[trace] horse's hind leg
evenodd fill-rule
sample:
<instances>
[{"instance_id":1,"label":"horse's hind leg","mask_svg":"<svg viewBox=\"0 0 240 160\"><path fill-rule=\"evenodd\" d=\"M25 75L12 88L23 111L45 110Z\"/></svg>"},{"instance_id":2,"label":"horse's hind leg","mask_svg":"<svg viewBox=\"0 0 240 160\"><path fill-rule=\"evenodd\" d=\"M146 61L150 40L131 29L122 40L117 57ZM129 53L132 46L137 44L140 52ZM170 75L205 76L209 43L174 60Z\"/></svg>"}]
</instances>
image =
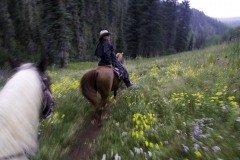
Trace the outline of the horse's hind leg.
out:
<instances>
[{"instance_id":1,"label":"horse's hind leg","mask_svg":"<svg viewBox=\"0 0 240 160\"><path fill-rule=\"evenodd\" d=\"M106 106L108 96L103 96L105 97L102 96L101 100L100 105L96 110L96 116L95 116L99 126L103 125L102 124L102 120L101 117L102 119L102 114L105 109L105 104Z\"/></svg>"},{"instance_id":2,"label":"horse's hind leg","mask_svg":"<svg viewBox=\"0 0 240 160\"><path fill-rule=\"evenodd\" d=\"M117 90L114 90L114 99L116 99L117 94Z\"/></svg>"},{"instance_id":3,"label":"horse's hind leg","mask_svg":"<svg viewBox=\"0 0 240 160\"><path fill-rule=\"evenodd\" d=\"M103 109L102 108L98 108L96 111L96 116L97 124L98 126L102 126L102 120L101 120Z\"/></svg>"}]
</instances>

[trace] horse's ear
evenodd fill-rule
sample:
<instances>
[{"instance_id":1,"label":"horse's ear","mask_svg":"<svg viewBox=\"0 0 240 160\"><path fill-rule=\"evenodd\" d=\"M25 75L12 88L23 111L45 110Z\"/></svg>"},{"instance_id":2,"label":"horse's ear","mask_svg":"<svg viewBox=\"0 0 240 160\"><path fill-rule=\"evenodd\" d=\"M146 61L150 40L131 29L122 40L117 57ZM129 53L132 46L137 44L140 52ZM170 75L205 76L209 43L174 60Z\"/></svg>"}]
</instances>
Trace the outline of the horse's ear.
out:
<instances>
[{"instance_id":1,"label":"horse's ear","mask_svg":"<svg viewBox=\"0 0 240 160\"><path fill-rule=\"evenodd\" d=\"M11 68L14 69L20 66L20 64L17 60L16 58L9 57L8 60L9 63Z\"/></svg>"},{"instance_id":2,"label":"horse's ear","mask_svg":"<svg viewBox=\"0 0 240 160\"><path fill-rule=\"evenodd\" d=\"M44 53L41 57L41 59L37 66L39 70L43 73L46 71L48 63L47 58L45 54Z\"/></svg>"}]
</instances>

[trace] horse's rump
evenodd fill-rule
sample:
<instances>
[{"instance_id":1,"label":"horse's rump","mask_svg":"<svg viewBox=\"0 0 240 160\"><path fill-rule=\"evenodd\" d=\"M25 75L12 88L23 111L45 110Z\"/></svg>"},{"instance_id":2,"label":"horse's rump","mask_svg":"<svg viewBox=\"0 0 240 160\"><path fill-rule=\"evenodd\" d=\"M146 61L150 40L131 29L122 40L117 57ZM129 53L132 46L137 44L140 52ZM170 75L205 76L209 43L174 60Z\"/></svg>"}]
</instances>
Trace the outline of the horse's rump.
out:
<instances>
[{"instance_id":1,"label":"horse's rump","mask_svg":"<svg viewBox=\"0 0 240 160\"><path fill-rule=\"evenodd\" d=\"M96 81L98 74L94 68L93 70L91 70L85 73L81 79L80 85L81 83L81 89L82 93L84 96L85 97L95 106L97 103L96 98L97 100L97 85Z\"/></svg>"},{"instance_id":2,"label":"horse's rump","mask_svg":"<svg viewBox=\"0 0 240 160\"><path fill-rule=\"evenodd\" d=\"M81 80L81 90L83 95L95 106L97 105L97 93L98 91L102 98L108 96L110 91L111 91L113 83L114 75L112 68L104 66L99 66L89 71L84 74Z\"/></svg>"}]
</instances>

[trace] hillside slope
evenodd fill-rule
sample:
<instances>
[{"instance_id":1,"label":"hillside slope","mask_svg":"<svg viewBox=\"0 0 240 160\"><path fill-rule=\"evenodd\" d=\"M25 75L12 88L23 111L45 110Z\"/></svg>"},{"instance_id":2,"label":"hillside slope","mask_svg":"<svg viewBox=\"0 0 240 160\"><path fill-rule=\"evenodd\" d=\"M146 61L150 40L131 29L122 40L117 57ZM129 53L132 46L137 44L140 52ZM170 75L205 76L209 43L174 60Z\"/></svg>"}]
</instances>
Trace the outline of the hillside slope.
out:
<instances>
[{"instance_id":1,"label":"hillside slope","mask_svg":"<svg viewBox=\"0 0 240 160\"><path fill-rule=\"evenodd\" d=\"M218 20L226 24L231 27L236 27L240 26L240 17L235 17L231 18L218 18Z\"/></svg>"},{"instance_id":2,"label":"hillside slope","mask_svg":"<svg viewBox=\"0 0 240 160\"><path fill-rule=\"evenodd\" d=\"M237 159L239 156L240 132L240 115L239 111L240 95L240 46L238 41L234 43L220 45L201 50L163 57L151 59L139 59L132 61L126 61L126 66L130 72L130 79L137 84L134 88L126 89L122 88L121 97L112 109L110 115L104 118L104 124L94 145L92 145L92 154L91 159L111 159L115 158L128 159L194 159L198 158L207 159ZM56 101L54 126L51 125L51 120L42 122L43 131L40 140L40 149L35 159L49 159L53 160L66 159L73 145L80 137L76 137L82 129L87 118L92 112L92 107L83 97L79 91L79 80L85 71L97 65L96 63L71 63L66 70L48 71L53 81L52 89Z\"/></svg>"},{"instance_id":3,"label":"hillside slope","mask_svg":"<svg viewBox=\"0 0 240 160\"><path fill-rule=\"evenodd\" d=\"M239 147L240 115L239 111L240 93L240 46L238 42L234 44L217 46L193 52L188 52L176 55L154 59L144 59L133 62L127 67L132 69L131 79L135 81L137 87L126 91L122 97L117 103L100 134L92 159L101 159L104 155L109 159L119 156L123 159L158 159L195 159L199 158L208 159L235 159L240 156L237 147Z\"/></svg>"},{"instance_id":4,"label":"hillside slope","mask_svg":"<svg viewBox=\"0 0 240 160\"><path fill-rule=\"evenodd\" d=\"M205 46L207 42L207 40L213 37L214 36L221 36L229 29L228 26L217 20L213 18L207 16L202 12L196 9L192 9L192 14L190 24L194 38L194 48L197 49L198 49Z\"/></svg>"}]
</instances>

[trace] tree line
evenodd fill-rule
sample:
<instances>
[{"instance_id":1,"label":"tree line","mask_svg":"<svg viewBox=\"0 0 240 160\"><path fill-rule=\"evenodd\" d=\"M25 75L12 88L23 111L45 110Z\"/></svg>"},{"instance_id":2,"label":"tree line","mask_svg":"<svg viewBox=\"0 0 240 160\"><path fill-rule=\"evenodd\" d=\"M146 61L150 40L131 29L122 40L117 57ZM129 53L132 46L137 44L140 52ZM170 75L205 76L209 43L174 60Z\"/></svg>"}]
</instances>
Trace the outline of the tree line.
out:
<instances>
[{"instance_id":1,"label":"tree line","mask_svg":"<svg viewBox=\"0 0 240 160\"><path fill-rule=\"evenodd\" d=\"M196 27L192 24L197 24L193 18L193 12L190 8L189 3L187 0L180 3L176 0L93 0L89 1L85 0L0 0L0 65L3 65L10 56L24 61L28 60L35 61L42 54L48 55L51 64L58 64L63 68L69 59L85 61L86 60L94 60L94 51L99 39L99 30L106 29L112 32L112 40L117 52L125 52L126 56L133 58L138 56L147 57L166 55L202 47L205 40L203 38L198 42L202 35L206 26L200 27L202 31L198 33ZM223 24L209 24L214 28L218 28ZM227 29L222 26L221 32Z\"/></svg>"}]
</instances>

